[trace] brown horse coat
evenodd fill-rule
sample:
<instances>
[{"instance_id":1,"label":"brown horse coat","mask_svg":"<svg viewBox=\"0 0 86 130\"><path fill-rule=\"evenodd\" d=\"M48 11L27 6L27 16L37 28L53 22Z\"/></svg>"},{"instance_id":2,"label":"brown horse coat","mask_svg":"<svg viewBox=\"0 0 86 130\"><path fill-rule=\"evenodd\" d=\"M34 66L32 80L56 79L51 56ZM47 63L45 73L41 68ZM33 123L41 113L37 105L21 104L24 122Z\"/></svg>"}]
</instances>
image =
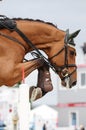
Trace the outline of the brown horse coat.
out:
<instances>
[{"instance_id":1,"label":"brown horse coat","mask_svg":"<svg viewBox=\"0 0 86 130\"><path fill-rule=\"evenodd\" d=\"M66 86L66 82L65 81L66 77L69 77L70 81L70 82L69 86L72 87L76 82L77 77L76 75L75 56L75 48L68 45L71 43L73 43L74 36L75 38L79 32L79 31L76 32L71 35L67 34L69 35L65 38L66 34L66 32L59 29L53 25L49 23L46 23L41 21L25 20L19 19L15 19L16 24L18 29L19 29L24 33L26 37L28 37L33 44L39 49L43 50L48 56L52 65L54 66L57 73L60 77L64 86ZM7 22L6 19L4 19L7 23L3 22L4 23L5 23L5 26L1 27L0 33L2 33L6 35L7 36L13 37L15 38L23 44L23 46L22 46L14 41L1 35L0 38L0 69L1 67L0 76L0 85L4 85L11 86L18 82L22 80L21 71L22 69L20 68L24 67L25 73L25 77L29 75L32 71L40 67L41 65L40 59L23 63L23 60L26 53L34 49L30 47L15 30L11 30L6 27L8 22L9 20L9 18ZM67 69L66 73L65 74L63 73L65 68Z\"/></svg>"}]
</instances>

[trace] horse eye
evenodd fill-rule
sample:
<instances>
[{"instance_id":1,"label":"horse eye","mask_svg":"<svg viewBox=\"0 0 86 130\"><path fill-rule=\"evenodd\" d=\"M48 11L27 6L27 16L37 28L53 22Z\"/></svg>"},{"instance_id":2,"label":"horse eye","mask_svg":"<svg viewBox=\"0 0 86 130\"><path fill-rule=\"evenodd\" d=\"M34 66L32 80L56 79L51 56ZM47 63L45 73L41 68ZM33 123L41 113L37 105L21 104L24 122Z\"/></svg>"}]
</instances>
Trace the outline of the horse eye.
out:
<instances>
[{"instance_id":1,"label":"horse eye","mask_svg":"<svg viewBox=\"0 0 86 130\"><path fill-rule=\"evenodd\" d=\"M70 55L73 55L71 56L76 55L74 51L70 51Z\"/></svg>"}]
</instances>

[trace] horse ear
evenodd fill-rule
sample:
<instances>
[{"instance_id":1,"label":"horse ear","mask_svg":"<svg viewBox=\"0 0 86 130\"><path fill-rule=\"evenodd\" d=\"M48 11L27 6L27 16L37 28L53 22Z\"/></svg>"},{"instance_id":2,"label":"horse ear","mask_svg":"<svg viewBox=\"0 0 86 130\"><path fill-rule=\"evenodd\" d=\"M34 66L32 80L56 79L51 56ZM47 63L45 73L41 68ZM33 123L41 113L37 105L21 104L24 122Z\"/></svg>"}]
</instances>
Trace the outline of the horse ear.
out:
<instances>
[{"instance_id":1,"label":"horse ear","mask_svg":"<svg viewBox=\"0 0 86 130\"><path fill-rule=\"evenodd\" d=\"M79 33L81 30L77 30L77 31L69 35L68 40L71 39L75 38Z\"/></svg>"},{"instance_id":2,"label":"horse ear","mask_svg":"<svg viewBox=\"0 0 86 130\"><path fill-rule=\"evenodd\" d=\"M74 45L75 45L73 38L74 38L79 34L80 30L78 30L75 32L71 34L69 34L69 29L66 30L66 35L64 40L66 44L68 43Z\"/></svg>"},{"instance_id":3,"label":"horse ear","mask_svg":"<svg viewBox=\"0 0 86 130\"><path fill-rule=\"evenodd\" d=\"M65 37L64 42L67 44L69 37L69 28L68 30L67 28Z\"/></svg>"}]
</instances>

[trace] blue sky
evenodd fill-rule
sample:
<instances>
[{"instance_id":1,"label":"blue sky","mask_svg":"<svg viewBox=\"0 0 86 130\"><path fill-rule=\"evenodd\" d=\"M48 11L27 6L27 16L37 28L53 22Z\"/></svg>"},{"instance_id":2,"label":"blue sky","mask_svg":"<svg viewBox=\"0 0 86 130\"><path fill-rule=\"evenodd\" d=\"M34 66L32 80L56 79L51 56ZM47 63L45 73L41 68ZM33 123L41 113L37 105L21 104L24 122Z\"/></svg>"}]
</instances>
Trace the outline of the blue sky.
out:
<instances>
[{"instance_id":1,"label":"blue sky","mask_svg":"<svg viewBox=\"0 0 86 130\"><path fill-rule=\"evenodd\" d=\"M86 43L86 0L3 0L1 1L0 2L0 14L3 14L9 17L20 17L25 18L40 19L46 21L51 22L58 26L59 29L65 30L69 28L70 32L71 33L79 29L81 29L81 31L77 37L75 38L76 48L78 53L77 54L80 63L80 58L82 51L80 46L82 46L85 41ZM77 61L78 63L78 60Z\"/></svg>"}]
</instances>

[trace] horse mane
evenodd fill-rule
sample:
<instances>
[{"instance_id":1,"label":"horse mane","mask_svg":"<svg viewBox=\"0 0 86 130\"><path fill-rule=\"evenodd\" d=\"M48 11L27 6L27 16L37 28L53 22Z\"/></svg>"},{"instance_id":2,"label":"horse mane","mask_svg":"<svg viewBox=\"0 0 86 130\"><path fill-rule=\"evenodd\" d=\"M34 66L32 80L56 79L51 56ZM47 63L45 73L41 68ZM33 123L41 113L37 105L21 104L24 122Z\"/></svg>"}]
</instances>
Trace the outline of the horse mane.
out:
<instances>
[{"instance_id":1,"label":"horse mane","mask_svg":"<svg viewBox=\"0 0 86 130\"><path fill-rule=\"evenodd\" d=\"M46 22L42 20L38 19L34 20L36 19L23 18L11 18L14 20L23 20L30 21L39 22L51 25L57 28L57 25L54 24L50 22Z\"/></svg>"}]
</instances>

